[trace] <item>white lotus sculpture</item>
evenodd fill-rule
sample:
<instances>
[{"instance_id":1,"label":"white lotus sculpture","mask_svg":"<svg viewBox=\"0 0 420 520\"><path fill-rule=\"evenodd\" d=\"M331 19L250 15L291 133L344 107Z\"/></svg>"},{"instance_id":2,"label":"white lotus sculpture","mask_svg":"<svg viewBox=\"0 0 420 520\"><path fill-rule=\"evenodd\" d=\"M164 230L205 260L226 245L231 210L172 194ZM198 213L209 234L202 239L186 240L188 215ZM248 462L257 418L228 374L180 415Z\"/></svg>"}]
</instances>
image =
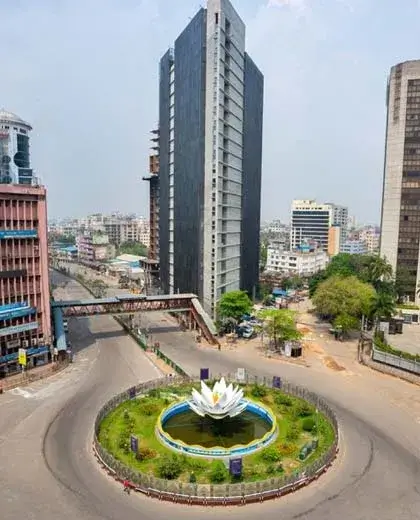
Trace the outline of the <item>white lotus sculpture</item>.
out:
<instances>
[{"instance_id":1,"label":"white lotus sculpture","mask_svg":"<svg viewBox=\"0 0 420 520\"><path fill-rule=\"evenodd\" d=\"M207 415L214 419L222 419L226 417L235 417L245 410L247 403L244 399L243 390L230 384L227 386L224 377L218 382L216 382L212 390L208 387L204 381L201 381L201 393L194 389L192 391L192 398L189 402L189 406L194 412L203 417Z\"/></svg>"}]
</instances>

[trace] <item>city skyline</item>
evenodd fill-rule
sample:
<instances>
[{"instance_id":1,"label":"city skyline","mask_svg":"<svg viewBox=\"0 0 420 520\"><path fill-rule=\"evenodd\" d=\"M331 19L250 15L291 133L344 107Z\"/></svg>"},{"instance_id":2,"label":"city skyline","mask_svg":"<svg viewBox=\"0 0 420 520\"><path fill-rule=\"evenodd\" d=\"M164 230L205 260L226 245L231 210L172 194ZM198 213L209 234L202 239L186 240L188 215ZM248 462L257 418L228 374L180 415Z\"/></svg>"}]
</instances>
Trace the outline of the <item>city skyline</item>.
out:
<instances>
[{"instance_id":1,"label":"city skyline","mask_svg":"<svg viewBox=\"0 0 420 520\"><path fill-rule=\"evenodd\" d=\"M116 207L122 210L147 212L147 190L140 178L147 172L149 130L156 124L156 61L197 9L191 1L181 0L176 9L163 0L148 6L144 4L102 2L100 11L96 0L90 0L82 8L66 1L52 11L50 2L21 2L21 9L5 2L0 8L5 36L14 34L18 43L5 58L10 74L0 87L1 104L33 124L34 168L50 191L50 217L61 217L73 213L86 213L90 210L107 212ZM240 14L249 28L249 52L264 71L266 82L262 219L286 218L291 200L297 197L327 199L356 209L360 219L366 222L379 221L385 115L384 87L388 68L394 63L409 58L418 38L410 30L418 13L413 7L398 8L386 1L379 8L353 0L347 3L352 9L334 2L328 2L328 11L316 4L310 9L295 9L280 2L240 2ZM375 39L353 30L359 24L370 25L373 19L379 21L390 31L374 29ZM78 39L71 39L63 24L78 19ZM397 13L406 23L401 37L391 23ZM34 37L33 29L40 26L46 28L44 38ZM274 53L266 53L266 38L279 50ZM364 183L362 192L352 187ZM346 43L340 38L343 31L347 34ZM32 88L29 95L26 87L29 80ZM114 38L106 38L111 28ZM334 108L340 102L340 115ZM115 28L116 17L121 23ZM82 192L77 186L84 183Z\"/></svg>"}]
</instances>

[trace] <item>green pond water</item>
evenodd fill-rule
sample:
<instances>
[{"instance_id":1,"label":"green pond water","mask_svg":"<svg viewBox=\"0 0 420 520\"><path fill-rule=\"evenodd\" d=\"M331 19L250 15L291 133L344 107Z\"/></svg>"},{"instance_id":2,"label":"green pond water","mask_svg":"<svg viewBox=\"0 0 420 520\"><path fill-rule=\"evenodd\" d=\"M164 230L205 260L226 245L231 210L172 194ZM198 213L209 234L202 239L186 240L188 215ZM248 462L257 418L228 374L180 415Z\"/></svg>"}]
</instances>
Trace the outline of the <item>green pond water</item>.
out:
<instances>
[{"instance_id":1,"label":"green pond water","mask_svg":"<svg viewBox=\"0 0 420 520\"><path fill-rule=\"evenodd\" d=\"M173 439L181 441L189 445L198 445L208 448L219 446L227 448L237 445L245 445L255 440L263 437L271 428L270 424L255 414L245 411L237 417L218 420L212 419L209 417L200 417L194 412L190 410L180 413L168 419L162 427Z\"/></svg>"}]
</instances>

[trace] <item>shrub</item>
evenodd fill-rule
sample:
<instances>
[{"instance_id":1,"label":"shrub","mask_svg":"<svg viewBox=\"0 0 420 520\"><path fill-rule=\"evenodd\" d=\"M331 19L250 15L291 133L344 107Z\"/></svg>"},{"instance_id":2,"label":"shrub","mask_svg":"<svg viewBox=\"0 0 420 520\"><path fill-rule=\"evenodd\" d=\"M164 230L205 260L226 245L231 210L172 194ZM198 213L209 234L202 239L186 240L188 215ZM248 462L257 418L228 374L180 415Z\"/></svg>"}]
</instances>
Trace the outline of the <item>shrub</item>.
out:
<instances>
[{"instance_id":1,"label":"shrub","mask_svg":"<svg viewBox=\"0 0 420 520\"><path fill-rule=\"evenodd\" d=\"M262 451L261 455L261 459L265 462L270 463L277 462L281 460L281 455L279 451L276 446L271 446Z\"/></svg>"},{"instance_id":2,"label":"shrub","mask_svg":"<svg viewBox=\"0 0 420 520\"><path fill-rule=\"evenodd\" d=\"M170 456L167 455L161 458L157 466L157 473L159 477L164 479L171 480L177 479L183 471L183 467L179 457L175 453Z\"/></svg>"},{"instance_id":3,"label":"shrub","mask_svg":"<svg viewBox=\"0 0 420 520\"><path fill-rule=\"evenodd\" d=\"M292 443L282 443L278 445L278 449L279 453L283 456L290 456L294 454L297 449L296 445Z\"/></svg>"},{"instance_id":4,"label":"shrub","mask_svg":"<svg viewBox=\"0 0 420 520\"><path fill-rule=\"evenodd\" d=\"M313 409L309 404L305 402L301 402L296 405L294 411L296 416L299 417L307 417L313 414Z\"/></svg>"},{"instance_id":5,"label":"shrub","mask_svg":"<svg viewBox=\"0 0 420 520\"><path fill-rule=\"evenodd\" d=\"M313 432L316 428L316 424L313 418L311 417L306 417L302 422L302 429L307 432Z\"/></svg>"},{"instance_id":6,"label":"shrub","mask_svg":"<svg viewBox=\"0 0 420 520\"><path fill-rule=\"evenodd\" d=\"M266 396L267 395L267 391L266 387L262 385L254 384L251 390L251 395L256 398L262 398Z\"/></svg>"},{"instance_id":7,"label":"shrub","mask_svg":"<svg viewBox=\"0 0 420 520\"><path fill-rule=\"evenodd\" d=\"M129 413L127 409L125 409L123 414L123 418L125 422L128 422L130 418L130 417Z\"/></svg>"},{"instance_id":8,"label":"shrub","mask_svg":"<svg viewBox=\"0 0 420 520\"><path fill-rule=\"evenodd\" d=\"M288 396L284 394L280 393L276 393L274 400L276 405L289 407L293 405L293 403L292 399Z\"/></svg>"},{"instance_id":9,"label":"shrub","mask_svg":"<svg viewBox=\"0 0 420 520\"><path fill-rule=\"evenodd\" d=\"M160 398L160 394L161 395L160 389L152 389L147 393L148 397L155 398Z\"/></svg>"},{"instance_id":10,"label":"shrub","mask_svg":"<svg viewBox=\"0 0 420 520\"><path fill-rule=\"evenodd\" d=\"M276 471L275 465L271 464L267 466L266 471L267 475L273 475Z\"/></svg>"},{"instance_id":11,"label":"shrub","mask_svg":"<svg viewBox=\"0 0 420 520\"><path fill-rule=\"evenodd\" d=\"M159 409L157 404L152 402L149 402L145 401L147 402L142 402L139 407L139 413L143 415L150 416L154 415L154 414L158 413Z\"/></svg>"},{"instance_id":12,"label":"shrub","mask_svg":"<svg viewBox=\"0 0 420 520\"><path fill-rule=\"evenodd\" d=\"M189 479L189 483L194 484L197 482L197 479L194 473L192 472L190 475Z\"/></svg>"},{"instance_id":13,"label":"shrub","mask_svg":"<svg viewBox=\"0 0 420 520\"><path fill-rule=\"evenodd\" d=\"M205 469L207 465L206 461L202 459L196 459L192 457L188 457L190 458L187 458L187 463L189 468L192 472L197 471L197 472L201 471Z\"/></svg>"},{"instance_id":14,"label":"shrub","mask_svg":"<svg viewBox=\"0 0 420 520\"><path fill-rule=\"evenodd\" d=\"M300 434L300 430L297 424L290 424L287 433L286 438L291 441L297 440L299 438Z\"/></svg>"},{"instance_id":15,"label":"shrub","mask_svg":"<svg viewBox=\"0 0 420 520\"><path fill-rule=\"evenodd\" d=\"M211 466L210 475L209 473L209 478L212 483L221 483L227 479L229 475L229 473L227 469L222 461L214 461Z\"/></svg>"},{"instance_id":16,"label":"shrub","mask_svg":"<svg viewBox=\"0 0 420 520\"><path fill-rule=\"evenodd\" d=\"M142 461L153 459L156 455L156 451L146 446L142 447L139 447L139 448L136 454L136 459L141 462Z\"/></svg>"}]
</instances>

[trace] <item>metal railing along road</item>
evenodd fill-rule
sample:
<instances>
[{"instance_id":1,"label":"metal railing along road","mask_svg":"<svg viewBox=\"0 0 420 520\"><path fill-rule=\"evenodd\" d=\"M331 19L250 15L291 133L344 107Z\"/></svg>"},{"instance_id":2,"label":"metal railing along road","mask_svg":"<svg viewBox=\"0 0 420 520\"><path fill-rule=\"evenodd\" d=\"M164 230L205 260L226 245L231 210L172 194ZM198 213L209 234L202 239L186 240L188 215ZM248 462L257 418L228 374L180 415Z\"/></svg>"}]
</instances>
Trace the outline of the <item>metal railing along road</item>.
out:
<instances>
[{"instance_id":1,"label":"metal railing along road","mask_svg":"<svg viewBox=\"0 0 420 520\"><path fill-rule=\"evenodd\" d=\"M420 363L413 360L406 359L403 357L397 356L383 351L373 346L372 353L372 360L381 363L403 370L416 374L420 374Z\"/></svg>"}]
</instances>

